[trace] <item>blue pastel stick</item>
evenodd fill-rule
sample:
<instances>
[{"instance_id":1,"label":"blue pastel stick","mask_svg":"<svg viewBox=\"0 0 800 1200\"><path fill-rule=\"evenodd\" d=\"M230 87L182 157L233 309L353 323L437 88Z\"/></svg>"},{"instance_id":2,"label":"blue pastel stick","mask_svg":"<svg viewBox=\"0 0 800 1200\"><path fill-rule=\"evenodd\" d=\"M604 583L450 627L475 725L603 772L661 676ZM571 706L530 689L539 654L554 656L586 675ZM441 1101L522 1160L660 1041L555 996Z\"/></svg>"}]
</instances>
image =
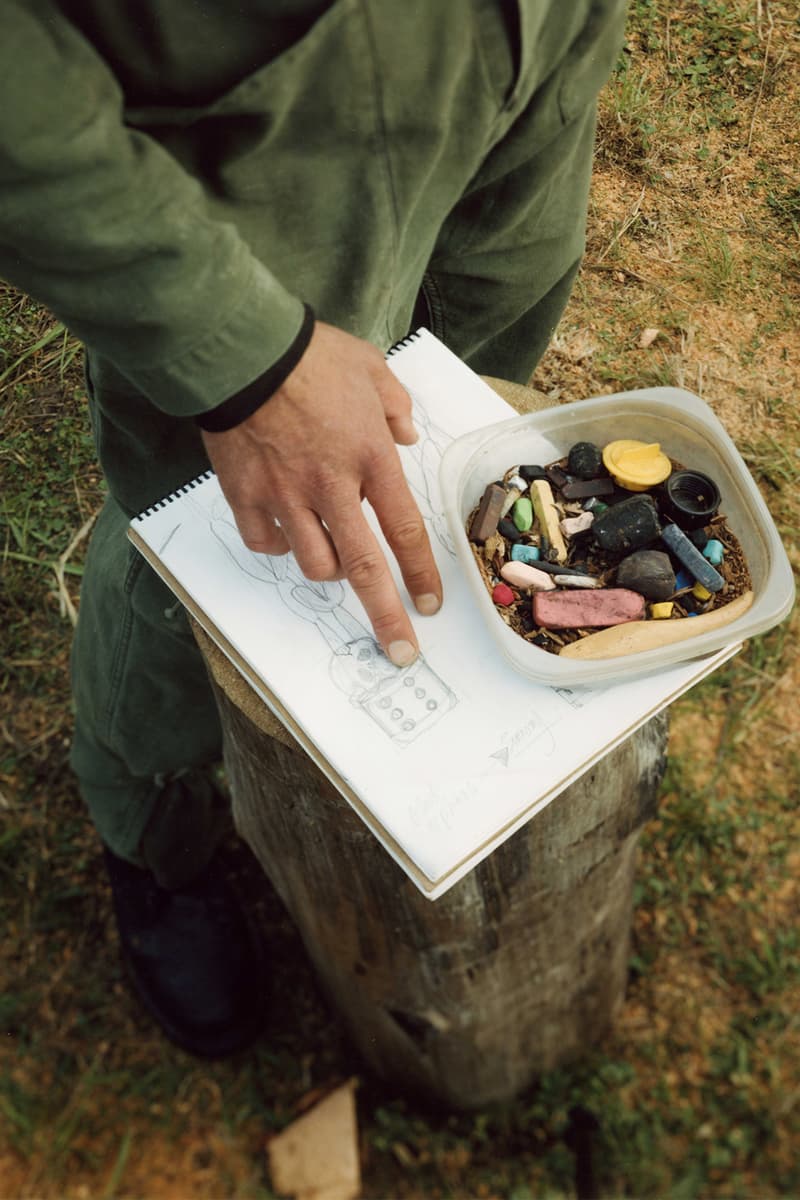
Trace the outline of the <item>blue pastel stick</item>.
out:
<instances>
[{"instance_id":1,"label":"blue pastel stick","mask_svg":"<svg viewBox=\"0 0 800 1200\"><path fill-rule=\"evenodd\" d=\"M680 528L674 524L668 524L663 527L661 534L662 540L688 571L710 592L715 593L721 591L725 585L724 577L708 562Z\"/></svg>"}]
</instances>

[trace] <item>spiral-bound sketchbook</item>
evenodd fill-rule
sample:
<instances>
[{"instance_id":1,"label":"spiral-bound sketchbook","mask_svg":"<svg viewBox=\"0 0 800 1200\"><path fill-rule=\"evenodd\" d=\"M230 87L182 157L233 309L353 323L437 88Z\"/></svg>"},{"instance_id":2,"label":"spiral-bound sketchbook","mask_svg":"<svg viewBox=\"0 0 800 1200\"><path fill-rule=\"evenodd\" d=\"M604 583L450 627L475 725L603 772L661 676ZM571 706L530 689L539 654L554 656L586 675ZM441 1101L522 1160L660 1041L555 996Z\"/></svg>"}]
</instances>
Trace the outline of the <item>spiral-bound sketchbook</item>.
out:
<instances>
[{"instance_id":1,"label":"spiral-bound sketchbook","mask_svg":"<svg viewBox=\"0 0 800 1200\"><path fill-rule=\"evenodd\" d=\"M214 474L209 472L132 520L129 537L353 807L418 888L432 900L443 893L600 758L739 648L731 647L706 659L678 665L645 679L599 688L549 688L518 675L499 655L471 601L467 585L457 564L438 493L438 460L451 438L513 415L513 409L429 332L421 330L388 353L388 364L412 397L419 442L399 449L407 478L425 519L443 581L445 602L437 616L420 619L407 601L420 640L421 656L410 668L396 669L380 651L358 598L346 582L311 582L304 578L292 556L270 557L245 548ZM380 539L380 529L370 510L367 516ZM405 588L388 554L402 596Z\"/></svg>"}]
</instances>

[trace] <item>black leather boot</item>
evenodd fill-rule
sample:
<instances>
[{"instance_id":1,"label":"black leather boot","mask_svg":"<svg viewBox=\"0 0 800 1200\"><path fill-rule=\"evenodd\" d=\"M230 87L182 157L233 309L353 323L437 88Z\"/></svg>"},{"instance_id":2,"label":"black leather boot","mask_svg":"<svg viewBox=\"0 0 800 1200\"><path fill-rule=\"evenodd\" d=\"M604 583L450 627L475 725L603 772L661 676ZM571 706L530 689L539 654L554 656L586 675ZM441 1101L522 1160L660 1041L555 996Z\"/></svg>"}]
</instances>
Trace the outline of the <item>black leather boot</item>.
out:
<instances>
[{"instance_id":1,"label":"black leather boot","mask_svg":"<svg viewBox=\"0 0 800 1200\"><path fill-rule=\"evenodd\" d=\"M189 885L171 891L159 886L151 873L116 857L104 846L105 857L123 955L140 999L170 1040L183 1049L198 1056L214 1058L234 1054L251 1044L261 1031L265 1009L265 971L263 953L235 891L221 868L219 856Z\"/></svg>"}]
</instances>

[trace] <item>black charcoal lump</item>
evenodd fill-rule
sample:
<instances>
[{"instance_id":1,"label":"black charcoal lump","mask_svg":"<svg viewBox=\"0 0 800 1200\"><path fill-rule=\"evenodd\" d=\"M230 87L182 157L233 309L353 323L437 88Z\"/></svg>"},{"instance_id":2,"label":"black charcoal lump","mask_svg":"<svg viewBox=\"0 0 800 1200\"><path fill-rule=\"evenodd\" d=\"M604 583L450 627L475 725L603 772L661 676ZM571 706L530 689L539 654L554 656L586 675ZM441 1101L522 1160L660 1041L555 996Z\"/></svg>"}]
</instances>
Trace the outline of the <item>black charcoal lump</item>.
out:
<instances>
[{"instance_id":1,"label":"black charcoal lump","mask_svg":"<svg viewBox=\"0 0 800 1200\"><path fill-rule=\"evenodd\" d=\"M604 473L601 448L593 443L589 442L578 442L571 447L568 457L568 472L581 480L590 480L596 478Z\"/></svg>"},{"instance_id":2,"label":"black charcoal lump","mask_svg":"<svg viewBox=\"0 0 800 1200\"><path fill-rule=\"evenodd\" d=\"M624 553L644 548L658 538L661 532L655 503L648 494L640 493L610 507L595 519L592 529L596 541L601 548L612 553Z\"/></svg>"},{"instance_id":3,"label":"black charcoal lump","mask_svg":"<svg viewBox=\"0 0 800 1200\"><path fill-rule=\"evenodd\" d=\"M503 518L498 522L497 530L505 539L513 543L519 542L523 536L511 519L507 518Z\"/></svg>"},{"instance_id":4,"label":"black charcoal lump","mask_svg":"<svg viewBox=\"0 0 800 1200\"><path fill-rule=\"evenodd\" d=\"M543 480L547 478L545 470L543 466L532 464L534 465L521 465L519 468L519 475L529 484L536 480Z\"/></svg>"}]
</instances>

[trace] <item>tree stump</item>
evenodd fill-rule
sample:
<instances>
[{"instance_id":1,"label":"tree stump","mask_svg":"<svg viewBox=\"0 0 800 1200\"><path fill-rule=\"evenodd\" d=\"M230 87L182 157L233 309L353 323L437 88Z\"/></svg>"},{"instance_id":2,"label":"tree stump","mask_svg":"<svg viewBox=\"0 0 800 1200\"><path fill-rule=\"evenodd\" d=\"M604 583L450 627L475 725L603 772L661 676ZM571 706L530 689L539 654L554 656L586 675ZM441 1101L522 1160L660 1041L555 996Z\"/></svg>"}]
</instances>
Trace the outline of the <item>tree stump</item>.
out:
<instances>
[{"instance_id":1,"label":"tree stump","mask_svg":"<svg viewBox=\"0 0 800 1200\"><path fill-rule=\"evenodd\" d=\"M636 848L642 825L655 811L666 746L666 716L657 717L610 753L438 900L429 902L406 877L347 803L271 715L256 693L201 630L195 630L208 665L220 711L235 823L291 914L321 981L367 1065L390 1084L415 1096L461 1110L510 1099L541 1073L579 1055L606 1033L625 997ZM499 392L524 407L541 407L533 393L493 382Z\"/></svg>"}]
</instances>

